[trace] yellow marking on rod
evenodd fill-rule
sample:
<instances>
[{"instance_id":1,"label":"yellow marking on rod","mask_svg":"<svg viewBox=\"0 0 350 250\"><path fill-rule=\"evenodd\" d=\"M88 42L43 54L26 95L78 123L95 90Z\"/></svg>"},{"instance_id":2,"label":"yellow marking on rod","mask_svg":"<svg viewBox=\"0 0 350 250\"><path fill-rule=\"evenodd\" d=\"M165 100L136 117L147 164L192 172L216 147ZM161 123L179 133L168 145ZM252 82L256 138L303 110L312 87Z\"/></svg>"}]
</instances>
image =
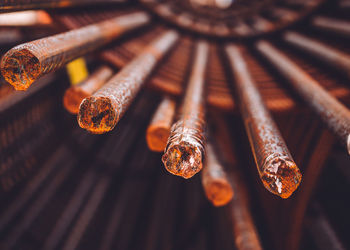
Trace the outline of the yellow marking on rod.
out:
<instances>
[{"instance_id":1,"label":"yellow marking on rod","mask_svg":"<svg viewBox=\"0 0 350 250\"><path fill-rule=\"evenodd\" d=\"M81 57L82 58L78 58L72 61L66 65L67 72L70 80L71 85L75 85L81 82L88 77L89 74L88 71L86 64L85 59Z\"/></svg>"}]
</instances>

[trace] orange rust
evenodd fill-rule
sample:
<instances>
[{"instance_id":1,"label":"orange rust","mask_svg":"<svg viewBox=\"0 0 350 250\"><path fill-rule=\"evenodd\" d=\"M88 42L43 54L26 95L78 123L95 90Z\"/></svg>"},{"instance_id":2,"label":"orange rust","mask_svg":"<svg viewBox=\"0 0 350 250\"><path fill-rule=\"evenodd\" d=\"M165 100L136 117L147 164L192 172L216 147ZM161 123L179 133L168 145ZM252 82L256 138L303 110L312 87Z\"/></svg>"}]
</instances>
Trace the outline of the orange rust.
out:
<instances>
[{"instance_id":1,"label":"orange rust","mask_svg":"<svg viewBox=\"0 0 350 250\"><path fill-rule=\"evenodd\" d=\"M167 31L154 40L150 45L146 47L144 51L127 65L118 73L114 76L103 86L91 96L87 98L85 98L80 106L78 117L78 122L81 127L93 133L101 134L112 130L124 114L152 71L163 56L168 52L178 39L178 34L174 31Z\"/></svg>"},{"instance_id":2,"label":"orange rust","mask_svg":"<svg viewBox=\"0 0 350 250\"><path fill-rule=\"evenodd\" d=\"M113 72L108 66L101 67L85 80L79 84L70 87L66 90L63 98L63 102L64 106L69 112L73 114L77 114L79 110L79 107L84 98L86 98L91 95L104 84L105 84L108 79L112 76Z\"/></svg>"},{"instance_id":3,"label":"orange rust","mask_svg":"<svg viewBox=\"0 0 350 250\"><path fill-rule=\"evenodd\" d=\"M213 148L211 144L207 143L206 148L206 154L205 163L202 172L201 176L203 188L208 199L215 206L221 206L225 205L230 202L234 194L234 192L224 168L219 161L216 156Z\"/></svg>"},{"instance_id":4,"label":"orange rust","mask_svg":"<svg viewBox=\"0 0 350 250\"><path fill-rule=\"evenodd\" d=\"M60 68L65 64L72 60L104 45L127 31L145 24L149 21L149 16L142 12L131 14L111 19L67 32L26 43L17 46L7 52L4 56L1 62L1 71L6 81L15 87L16 90L25 90L36 80L43 75L54 71Z\"/></svg>"},{"instance_id":5,"label":"orange rust","mask_svg":"<svg viewBox=\"0 0 350 250\"><path fill-rule=\"evenodd\" d=\"M230 61L236 82L235 86L237 91L239 105L244 122L246 131L248 136L260 177L266 189L282 198L287 198L296 190L300 183L301 179L301 174L292 157L282 137L265 104L247 67L239 47L231 45L226 48L227 55Z\"/></svg>"},{"instance_id":6,"label":"orange rust","mask_svg":"<svg viewBox=\"0 0 350 250\"><path fill-rule=\"evenodd\" d=\"M162 160L167 170L174 175L182 176L184 178L190 178L202 169L202 164L204 151L205 137L205 97L205 73L208 60L209 48L208 43L202 41L197 44L194 64L179 114L179 117L172 127L171 132Z\"/></svg>"},{"instance_id":7,"label":"orange rust","mask_svg":"<svg viewBox=\"0 0 350 250\"><path fill-rule=\"evenodd\" d=\"M176 105L175 101L168 97L164 97L153 116L153 117L147 129L146 134L146 138L147 144L150 150L157 152L161 152L165 149L170 132L175 113Z\"/></svg>"}]
</instances>

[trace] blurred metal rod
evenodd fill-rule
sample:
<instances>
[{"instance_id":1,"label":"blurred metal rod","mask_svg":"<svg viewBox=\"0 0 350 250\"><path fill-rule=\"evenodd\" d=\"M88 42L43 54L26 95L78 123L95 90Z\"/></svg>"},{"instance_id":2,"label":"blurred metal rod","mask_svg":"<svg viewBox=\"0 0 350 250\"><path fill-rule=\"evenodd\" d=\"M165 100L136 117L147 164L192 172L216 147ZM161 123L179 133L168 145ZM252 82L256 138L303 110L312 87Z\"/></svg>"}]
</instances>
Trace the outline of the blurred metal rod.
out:
<instances>
[{"instance_id":1,"label":"blurred metal rod","mask_svg":"<svg viewBox=\"0 0 350 250\"><path fill-rule=\"evenodd\" d=\"M259 51L286 77L294 88L309 106L318 114L328 126L340 139L347 147L348 152L350 155L350 111L342 104L315 81L311 76L306 73L294 62L268 42L264 41L259 41L256 46Z\"/></svg>"},{"instance_id":2,"label":"blurred metal rod","mask_svg":"<svg viewBox=\"0 0 350 250\"><path fill-rule=\"evenodd\" d=\"M146 138L147 144L149 149L156 152L161 152L165 149L170 132L172 124L174 119L176 107L176 102L169 97L164 97L158 107L154 114L150 123L148 126L146 133Z\"/></svg>"},{"instance_id":3,"label":"blurred metal rod","mask_svg":"<svg viewBox=\"0 0 350 250\"><path fill-rule=\"evenodd\" d=\"M205 129L206 125L205 120L206 111L205 104L206 93L205 88L205 75L209 53L209 43L202 41L197 43L195 54L194 62L188 85L185 94L182 105L180 109L178 118L172 127L165 151L162 160L167 170L174 175L182 176L184 178L190 178L200 171L202 168L205 150Z\"/></svg>"},{"instance_id":4,"label":"blurred metal rod","mask_svg":"<svg viewBox=\"0 0 350 250\"><path fill-rule=\"evenodd\" d=\"M283 37L288 42L293 45L294 45L312 55L325 62L330 66L341 70L350 78L350 55L338 50L333 48L314 39L309 38L303 35L299 34L295 32L286 32Z\"/></svg>"},{"instance_id":5,"label":"blurred metal rod","mask_svg":"<svg viewBox=\"0 0 350 250\"><path fill-rule=\"evenodd\" d=\"M231 200L234 195L234 191L228 177L223 165L219 161L215 153L213 146L209 143L207 143L206 150L206 154L205 163L202 172L201 176L203 188L208 199L214 206L222 206L227 204Z\"/></svg>"},{"instance_id":6,"label":"blurred metal rod","mask_svg":"<svg viewBox=\"0 0 350 250\"><path fill-rule=\"evenodd\" d=\"M60 68L67 63L78 57L86 54L108 43L126 32L146 24L150 19L146 13L142 12L134 13L114 18L56 35L37 40L19 45L11 49L3 57L1 63L1 71L5 80L15 87L16 90L25 90L35 81L43 75L54 71Z\"/></svg>"},{"instance_id":7,"label":"blurred metal rod","mask_svg":"<svg viewBox=\"0 0 350 250\"><path fill-rule=\"evenodd\" d=\"M300 183L302 176L291 155L283 139L258 90L250 73L240 50L236 45L228 45L226 50L232 69L235 79L235 85L239 104L245 127L261 180L267 190L283 198L287 198L296 190Z\"/></svg>"},{"instance_id":8,"label":"blurred metal rod","mask_svg":"<svg viewBox=\"0 0 350 250\"><path fill-rule=\"evenodd\" d=\"M0 14L0 26L14 27L23 26L46 26L52 24L52 20L50 16L49 16L47 12L40 10L36 10L38 11L23 11L12 13L4 13Z\"/></svg>"},{"instance_id":9,"label":"blurred metal rod","mask_svg":"<svg viewBox=\"0 0 350 250\"><path fill-rule=\"evenodd\" d=\"M312 25L318 28L321 28L326 30L333 31L339 34L344 35L348 37L350 37L350 22L337 19L320 16L316 17L312 20Z\"/></svg>"},{"instance_id":10,"label":"blurred metal rod","mask_svg":"<svg viewBox=\"0 0 350 250\"><path fill-rule=\"evenodd\" d=\"M112 3L125 2L125 0L104 0L100 1L92 0L40 0L10 0L12 1L1 0L0 3L0 11L11 11L31 9L54 8L61 8L79 6L102 4Z\"/></svg>"}]
</instances>

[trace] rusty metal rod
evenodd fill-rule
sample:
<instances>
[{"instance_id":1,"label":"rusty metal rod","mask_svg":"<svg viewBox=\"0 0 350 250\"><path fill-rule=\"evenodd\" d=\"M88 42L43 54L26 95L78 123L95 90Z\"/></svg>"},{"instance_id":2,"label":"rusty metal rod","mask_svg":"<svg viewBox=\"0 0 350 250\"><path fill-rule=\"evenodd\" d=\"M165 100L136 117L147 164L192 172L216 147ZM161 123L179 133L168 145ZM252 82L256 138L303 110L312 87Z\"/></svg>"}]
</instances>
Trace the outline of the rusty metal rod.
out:
<instances>
[{"instance_id":1,"label":"rusty metal rod","mask_svg":"<svg viewBox=\"0 0 350 250\"><path fill-rule=\"evenodd\" d=\"M45 26L50 25L52 24L52 20L48 13L42 10L38 10L36 11L23 11L11 13L4 13L0 14L0 25L1 27L5 26L12 27L16 27L21 26L19 27L33 26L37 27L38 26Z\"/></svg>"},{"instance_id":2,"label":"rusty metal rod","mask_svg":"<svg viewBox=\"0 0 350 250\"><path fill-rule=\"evenodd\" d=\"M209 143L207 143L206 148L206 156L201 176L203 188L208 199L214 206L221 206L225 205L230 202L234 194L234 191L229 180L223 165L219 161L215 153L213 146Z\"/></svg>"},{"instance_id":3,"label":"rusty metal rod","mask_svg":"<svg viewBox=\"0 0 350 250\"><path fill-rule=\"evenodd\" d=\"M232 227L233 237L236 249L241 250L263 250L259 237L258 232L255 226L254 220L250 210L249 194L243 177L239 168L240 164L237 157L236 148L231 137L230 131L231 131L226 122L223 115L215 113L211 118L215 119L216 128L213 133L218 151L223 160L229 165L229 178L235 191L234 197L233 198L227 207L228 213L228 219Z\"/></svg>"},{"instance_id":4,"label":"rusty metal rod","mask_svg":"<svg viewBox=\"0 0 350 250\"><path fill-rule=\"evenodd\" d=\"M85 80L77 85L71 86L66 90L63 98L63 102L64 106L70 113L75 114L79 113L79 107L84 98L86 98L90 96L107 82L107 80L111 78L113 74L113 70L107 66L103 66L99 68Z\"/></svg>"},{"instance_id":5,"label":"rusty metal rod","mask_svg":"<svg viewBox=\"0 0 350 250\"><path fill-rule=\"evenodd\" d=\"M307 52L321 60L327 63L331 66L341 70L350 78L350 55L347 54L341 51L337 50L314 39L309 38L303 35L299 34L295 32L286 32L283 37L288 42Z\"/></svg>"},{"instance_id":6,"label":"rusty metal rod","mask_svg":"<svg viewBox=\"0 0 350 250\"><path fill-rule=\"evenodd\" d=\"M257 49L281 72L289 81L294 88L304 100L323 120L328 126L340 139L347 147L349 155L350 153L350 111L334 97L327 92L324 88L319 85L319 83L306 73L285 55L268 42L264 41L259 41L257 44Z\"/></svg>"},{"instance_id":7,"label":"rusty metal rod","mask_svg":"<svg viewBox=\"0 0 350 250\"><path fill-rule=\"evenodd\" d=\"M337 19L320 16L316 17L312 20L312 25L318 28L321 28L327 30L336 32L336 33L344 35L349 37L350 35L350 22Z\"/></svg>"},{"instance_id":8,"label":"rusty metal rod","mask_svg":"<svg viewBox=\"0 0 350 250\"><path fill-rule=\"evenodd\" d=\"M203 41L199 41L196 47L194 63L179 115L177 120L172 127L165 151L162 160L167 170L172 174L181 176L185 178L190 178L202 169L202 162L204 158L205 137L205 126L206 128L205 117L206 112L205 103L205 75L209 52L209 44Z\"/></svg>"},{"instance_id":9,"label":"rusty metal rod","mask_svg":"<svg viewBox=\"0 0 350 250\"><path fill-rule=\"evenodd\" d=\"M142 12L135 13L115 18L56 35L44 38L16 46L7 52L3 57L1 63L1 72L7 82L14 86L16 90L26 90L32 83L43 75L61 68L65 64L72 60L104 45L128 31L148 23L150 19L148 15Z\"/></svg>"},{"instance_id":10,"label":"rusty metal rod","mask_svg":"<svg viewBox=\"0 0 350 250\"><path fill-rule=\"evenodd\" d=\"M173 122L175 114L176 106L176 102L172 99L168 97L164 97L154 114L150 123L148 126L146 133L146 138L147 144L149 149L156 152L161 152L165 149L170 132Z\"/></svg>"},{"instance_id":11,"label":"rusty metal rod","mask_svg":"<svg viewBox=\"0 0 350 250\"><path fill-rule=\"evenodd\" d=\"M283 198L288 198L297 188L300 183L302 176L291 155L271 115L266 107L264 102L254 82L240 50L236 45L228 45L226 51L234 74L239 104L245 127L260 177L266 189L275 194Z\"/></svg>"},{"instance_id":12,"label":"rusty metal rod","mask_svg":"<svg viewBox=\"0 0 350 250\"><path fill-rule=\"evenodd\" d=\"M10 0L12 1L5 0L1 0L0 3L0 11L9 11L22 10L31 9L54 8L61 8L86 5L100 4L124 2L126 0L104 0L100 1L92 0Z\"/></svg>"},{"instance_id":13,"label":"rusty metal rod","mask_svg":"<svg viewBox=\"0 0 350 250\"><path fill-rule=\"evenodd\" d=\"M78 116L78 120L80 127L88 130L93 133L100 134L110 131L114 128L129 106L141 88L147 78L160 60L170 49L178 39L178 34L174 31L167 31L154 40L151 44L144 49L142 53L135 58L118 73L109 80L104 86L94 93L91 97L85 98L81 104Z\"/></svg>"}]
</instances>

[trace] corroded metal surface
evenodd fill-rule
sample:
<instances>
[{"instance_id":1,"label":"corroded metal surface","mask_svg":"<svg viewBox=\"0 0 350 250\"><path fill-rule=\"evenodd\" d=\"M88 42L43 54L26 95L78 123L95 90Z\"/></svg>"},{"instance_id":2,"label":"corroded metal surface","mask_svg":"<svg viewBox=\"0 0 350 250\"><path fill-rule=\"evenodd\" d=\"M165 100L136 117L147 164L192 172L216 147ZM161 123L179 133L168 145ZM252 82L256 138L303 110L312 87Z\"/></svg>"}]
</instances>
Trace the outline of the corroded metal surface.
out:
<instances>
[{"instance_id":1,"label":"corroded metal surface","mask_svg":"<svg viewBox=\"0 0 350 250\"><path fill-rule=\"evenodd\" d=\"M343 71L350 79L350 55L329 46L314 39L309 38L303 35L299 34L295 32L286 32L284 35L284 39L288 42L296 46L313 55L319 59L324 61L330 65L330 66Z\"/></svg>"},{"instance_id":2,"label":"corroded metal surface","mask_svg":"<svg viewBox=\"0 0 350 250\"><path fill-rule=\"evenodd\" d=\"M86 98L90 96L96 91L104 84L106 83L108 79L112 77L113 73L113 70L107 66L103 66L98 69L85 80L77 85L72 86L65 91L63 98L63 102L64 106L67 110L73 114L77 114L79 110L79 107L84 98Z\"/></svg>"},{"instance_id":3,"label":"corroded metal surface","mask_svg":"<svg viewBox=\"0 0 350 250\"><path fill-rule=\"evenodd\" d=\"M272 45L266 41L259 41L257 44L257 49L287 78L294 88L304 100L313 110L319 114L319 115L328 126L340 139L346 146L350 155L350 111L342 104L325 90L309 75L305 72L286 56Z\"/></svg>"},{"instance_id":4,"label":"corroded metal surface","mask_svg":"<svg viewBox=\"0 0 350 250\"><path fill-rule=\"evenodd\" d=\"M99 48L127 31L145 24L149 21L149 16L143 12L139 12L111 19L67 32L26 43L16 46L5 54L2 60L1 65L2 74L7 82L11 84L18 90L25 90L37 79L43 75L56 70L68 62L95 49Z\"/></svg>"},{"instance_id":5,"label":"corroded metal surface","mask_svg":"<svg viewBox=\"0 0 350 250\"><path fill-rule=\"evenodd\" d=\"M209 50L209 44L203 41L197 43L194 63L179 115L179 117L176 122L172 127L171 132L162 160L167 170L173 174L181 176L185 178L190 178L202 169L202 163L204 155L205 133L205 91L205 73L208 60Z\"/></svg>"},{"instance_id":6,"label":"corroded metal surface","mask_svg":"<svg viewBox=\"0 0 350 250\"><path fill-rule=\"evenodd\" d=\"M243 57L238 47L230 44L226 49L227 54L230 61L236 82L236 86L239 104L244 123L251 147L261 180L266 188L271 192L283 198L287 198L296 190L300 183L301 179L301 174L292 157L277 127L265 105L263 100L250 74Z\"/></svg>"},{"instance_id":7,"label":"corroded metal surface","mask_svg":"<svg viewBox=\"0 0 350 250\"><path fill-rule=\"evenodd\" d=\"M147 144L149 149L156 152L162 152L165 148L167 143L168 137L169 137L175 114L176 107L176 103L174 99L168 97L164 97L154 114L150 123L148 126L146 133L146 138Z\"/></svg>"},{"instance_id":8,"label":"corroded metal surface","mask_svg":"<svg viewBox=\"0 0 350 250\"><path fill-rule=\"evenodd\" d=\"M207 143L206 148L206 152L205 163L201 175L202 183L206 196L211 203L215 206L221 206L225 205L230 202L234 194L234 191L229 180L223 165L219 161L215 153L213 146L209 143Z\"/></svg>"},{"instance_id":9,"label":"corroded metal surface","mask_svg":"<svg viewBox=\"0 0 350 250\"><path fill-rule=\"evenodd\" d=\"M157 38L148 46L144 48L143 52L132 61L106 83L102 88L97 91L90 97L84 99L80 106L78 118L79 125L93 133L101 134L109 131L113 129L124 114L139 91L147 78L160 60L170 49L178 39L178 34L174 31L167 31Z\"/></svg>"}]
</instances>

